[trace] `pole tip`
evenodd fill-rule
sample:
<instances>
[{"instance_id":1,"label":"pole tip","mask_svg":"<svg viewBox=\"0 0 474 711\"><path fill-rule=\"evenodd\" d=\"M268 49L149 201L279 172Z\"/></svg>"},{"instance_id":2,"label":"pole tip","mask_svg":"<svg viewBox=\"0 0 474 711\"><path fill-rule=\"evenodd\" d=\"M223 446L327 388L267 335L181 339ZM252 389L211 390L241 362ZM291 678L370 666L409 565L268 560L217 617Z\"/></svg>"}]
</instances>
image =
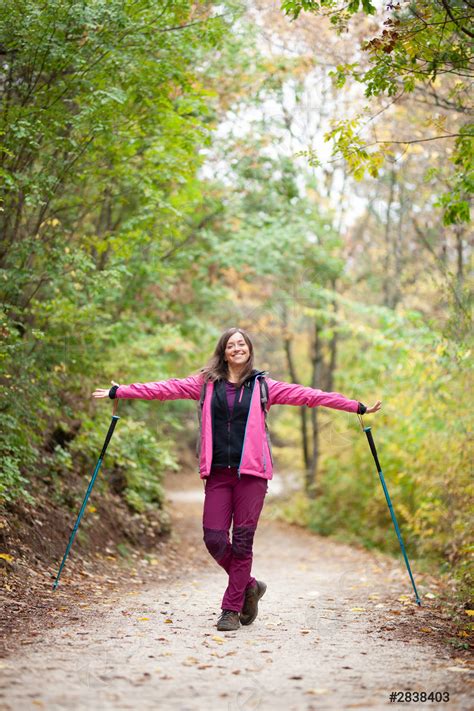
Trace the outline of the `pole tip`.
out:
<instances>
[{"instance_id":1,"label":"pole tip","mask_svg":"<svg viewBox=\"0 0 474 711\"><path fill-rule=\"evenodd\" d=\"M369 425L368 427L364 427L364 432L368 432L371 431L371 427Z\"/></svg>"}]
</instances>

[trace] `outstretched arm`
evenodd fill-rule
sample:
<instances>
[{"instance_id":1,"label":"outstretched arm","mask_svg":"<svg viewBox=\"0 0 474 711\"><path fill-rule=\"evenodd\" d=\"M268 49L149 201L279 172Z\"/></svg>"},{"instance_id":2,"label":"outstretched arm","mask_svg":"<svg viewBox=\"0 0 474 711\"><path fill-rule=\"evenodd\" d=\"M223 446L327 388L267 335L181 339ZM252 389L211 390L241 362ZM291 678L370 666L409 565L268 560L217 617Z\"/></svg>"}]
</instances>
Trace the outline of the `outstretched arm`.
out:
<instances>
[{"instance_id":1,"label":"outstretched arm","mask_svg":"<svg viewBox=\"0 0 474 711\"><path fill-rule=\"evenodd\" d=\"M269 407L275 404L306 405L310 407L323 406L335 409L362 414L378 411L381 407L381 402L379 401L371 408L367 408L357 400L349 399L343 395L337 392L328 392L296 384L279 381L267 378L269 393Z\"/></svg>"},{"instance_id":2,"label":"outstretched arm","mask_svg":"<svg viewBox=\"0 0 474 711\"><path fill-rule=\"evenodd\" d=\"M177 379L175 378L157 382L137 383L126 385L119 385L112 380L113 387L109 389L104 389L98 388L92 393L92 397L97 398L109 397L123 399L143 399L150 400L155 399L163 401L167 400L188 399L199 400L203 380L201 376L190 376L183 379Z\"/></svg>"}]
</instances>

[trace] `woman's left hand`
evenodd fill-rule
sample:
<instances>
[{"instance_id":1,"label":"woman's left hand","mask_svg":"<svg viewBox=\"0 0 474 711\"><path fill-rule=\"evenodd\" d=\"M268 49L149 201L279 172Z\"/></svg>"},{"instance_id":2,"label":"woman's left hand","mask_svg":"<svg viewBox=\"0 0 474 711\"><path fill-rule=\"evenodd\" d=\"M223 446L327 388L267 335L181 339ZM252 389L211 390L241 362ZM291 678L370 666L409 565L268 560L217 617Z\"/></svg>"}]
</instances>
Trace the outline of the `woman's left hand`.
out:
<instances>
[{"instance_id":1,"label":"woman's left hand","mask_svg":"<svg viewBox=\"0 0 474 711\"><path fill-rule=\"evenodd\" d=\"M374 406L367 408L365 415L366 414L376 412L381 409L382 405L382 403L381 401L377 401Z\"/></svg>"}]
</instances>

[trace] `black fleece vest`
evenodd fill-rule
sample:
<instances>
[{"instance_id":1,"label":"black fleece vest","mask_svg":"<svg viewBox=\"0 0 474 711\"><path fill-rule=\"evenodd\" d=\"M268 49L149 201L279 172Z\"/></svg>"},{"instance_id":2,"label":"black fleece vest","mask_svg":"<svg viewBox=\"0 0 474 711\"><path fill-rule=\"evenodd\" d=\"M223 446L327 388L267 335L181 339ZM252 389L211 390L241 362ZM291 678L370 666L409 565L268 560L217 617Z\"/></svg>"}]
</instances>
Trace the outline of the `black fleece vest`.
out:
<instances>
[{"instance_id":1,"label":"black fleece vest","mask_svg":"<svg viewBox=\"0 0 474 711\"><path fill-rule=\"evenodd\" d=\"M212 466L229 467L239 466L241 460L245 431L255 379L253 377L246 381L243 386L237 388L232 413L229 412L224 381L215 381L211 409L213 437L213 453Z\"/></svg>"}]
</instances>

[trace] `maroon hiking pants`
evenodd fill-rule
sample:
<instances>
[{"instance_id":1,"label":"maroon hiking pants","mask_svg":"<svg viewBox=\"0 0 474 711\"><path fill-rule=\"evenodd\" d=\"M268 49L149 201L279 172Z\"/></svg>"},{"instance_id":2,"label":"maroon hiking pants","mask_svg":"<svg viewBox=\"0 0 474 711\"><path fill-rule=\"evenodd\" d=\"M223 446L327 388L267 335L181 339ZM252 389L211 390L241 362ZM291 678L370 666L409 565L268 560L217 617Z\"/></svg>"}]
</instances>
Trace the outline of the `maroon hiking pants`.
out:
<instances>
[{"instance_id":1,"label":"maroon hiking pants","mask_svg":"<svg viewBox=\"0 0 474 711\"><path fill-rule=\"evenodd\" d=\"M246 587L257 585L255 579L251 576L253 539L268 487L268 480L254 475L241 474L238 479L236 466L229 469L213 468L205 481L205 497L203 515L203 540L209 552L228 574L228 585L222 600L221 608L240 612L244 603ZM233 522L232 544L228 535Z\"/></svg>"}]
</instances>

